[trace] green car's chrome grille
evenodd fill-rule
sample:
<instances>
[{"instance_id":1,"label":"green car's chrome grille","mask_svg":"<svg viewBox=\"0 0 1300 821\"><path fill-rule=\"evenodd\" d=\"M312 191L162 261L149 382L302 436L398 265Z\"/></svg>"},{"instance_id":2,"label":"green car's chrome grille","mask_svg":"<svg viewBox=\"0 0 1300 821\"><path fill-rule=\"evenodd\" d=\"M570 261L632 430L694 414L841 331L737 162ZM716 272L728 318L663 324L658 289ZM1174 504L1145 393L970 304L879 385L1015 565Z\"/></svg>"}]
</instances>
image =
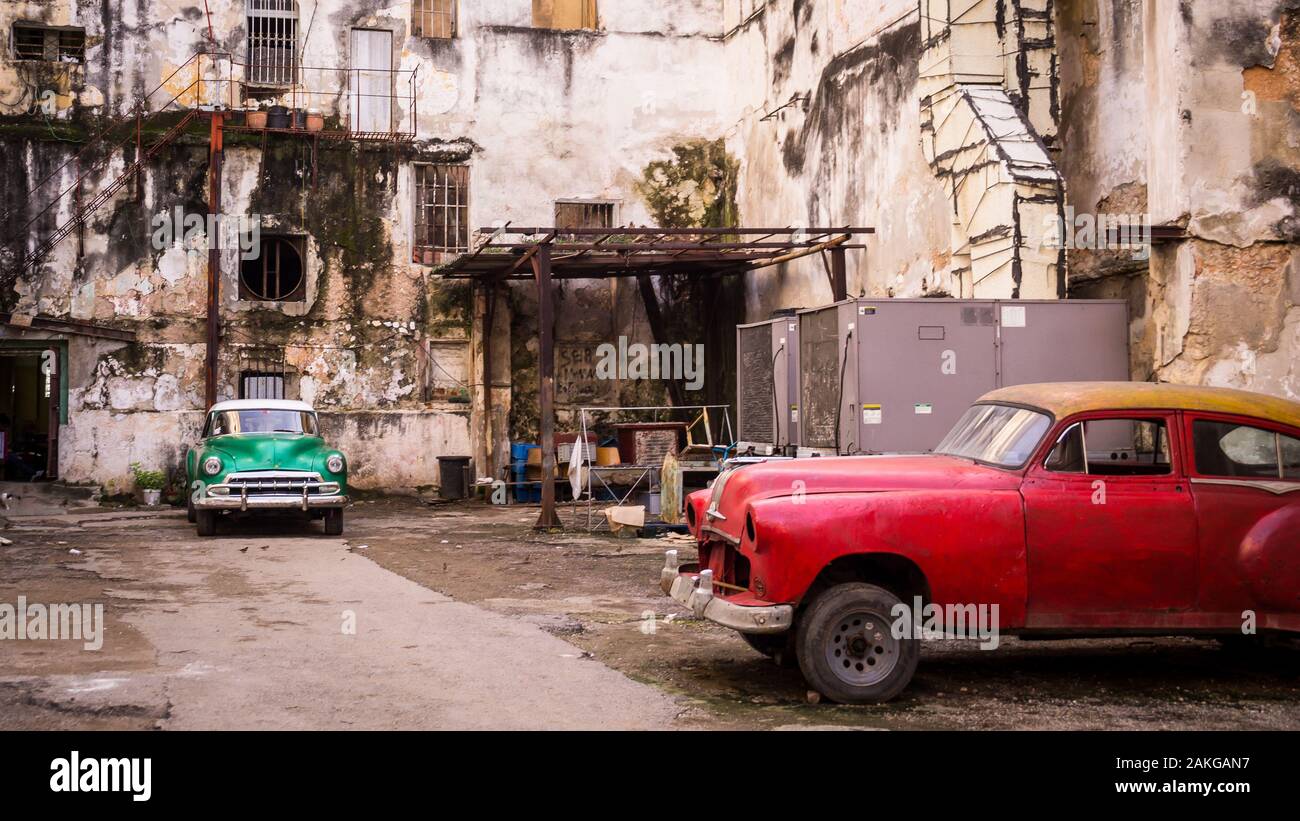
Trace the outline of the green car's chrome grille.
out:
<instances>
[{"instance_id":1,"label":"green car's chrome grille","mask_svg":"<svg viewBox=\"0 0 1300 821\"><path fill-rule=\"evenodd\" d=\"M223 484L231 488L233 493L246 493L250 495L270 495L279 494L301 496L305 489L308 494L316 494L324 492L336 493L339 489L337 483L325 483L317 472L254 472L252 473L233 473L227 476Z\"/></svg>"}]
</instances>

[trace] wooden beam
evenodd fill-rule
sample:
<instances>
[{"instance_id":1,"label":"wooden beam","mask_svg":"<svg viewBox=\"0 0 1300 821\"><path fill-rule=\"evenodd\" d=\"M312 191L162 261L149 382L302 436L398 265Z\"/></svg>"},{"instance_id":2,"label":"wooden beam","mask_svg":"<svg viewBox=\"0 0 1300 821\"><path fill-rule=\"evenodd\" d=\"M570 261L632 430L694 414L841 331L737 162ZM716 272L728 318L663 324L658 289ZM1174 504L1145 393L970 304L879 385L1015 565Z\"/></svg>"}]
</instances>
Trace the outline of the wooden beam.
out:
<instances>
[{"instance_id":1,"label":"wooden beam","mask_svg":"<svg viewBox=\"0 0 1300 821\"><path fill-rule=\"evenodd\" d=\"M483 388L483 432L488 476L495 480L497 478L495 456L495 444L493 436L492 416L494 405L493 397L492 342L495 331L495 312L498 283L492 280L483 288L486 298L482 348L483 354L482 376Z\"/></svg>"},{"instance_id":2,"label":"wooden beam","mask_svg":"<svg viewBox=\"0 0 1300 821\"><path fill-rule=\"evenodd\" d=\"M844 246L851 235L843 234L824 243L777 256L748 262L748 270L755 270L779 264L812 255L827 250Z\"/></svg>"},{"instance_id":3,"label":"wooden beam","mask_svg":"<svg viewBox=\"0 0 1300 821\"><path fill-rule=\"evenodd\" d=\"M677 236L730 234L739 236L776 235L799 233L810 236L847 234L851 235L874 234L876 229L868 227L793 228L789 227L770 228L728 227L693 228L589 228L523 227L512 227L505 233L524 235L559 233L578 236L599 236L603 235L626 236ZM478 233L491 233L497 229L491 227L480 228Z\"/></svg>"},{"instance_id":4,"label":"wooden beam","mask_svg":"<svg viewBox=\"0 0 1300 821\"><path fill-rule=\"evenodd\" d=\"M0 312L0 324L20 328L70 334L100 338L124 342L135 342L137 337L135 332L84 321L51 317L16 315L6 312Z\"/></svg>"},{"instance_id":5,"label":"wooden beam","mask_svg":"<svg viewBox=\"0 0 1300 821\"><path fill-rule=\"evenodd\" d=\"M846 251L841 245L830 249L830 255L831 263L830 267L832 294L832 301L839 302L847 299L846 260Z\"/></svg>"},{"instance_id":6,"label":"wooden beam","mask_svg":"<svg viewBox=\"0 0 1300 821\"><path fill-rule=\"evenodd\" d=\"M556 511L556 493L554 477L555 463L555 433L554 326L554 298L551 274L551 247L544 243L538 245L531 258L536 281L539 305L538 317L539 327L539 409L542 456L542 509L534 529L543 530L559 529L561 524Z\"/></svg>"},{"instance_id":7,"label":"wooden beam","mask_svg":"<svg viewBox=\"0 0 1300 821\"><path fill-rule=\"evenodd\" d=\"M547 267L548 271L548 278L550 269L549 260L549 245L553 240L556 235L552 232L542 240L524 253L505 273L502 277L509 276L519 269L526 263L531 262L543 246L548 246L548 263ZM536 271L536 263L533 263L534 267L534 271Z\"/></svg>"}]
</instances>

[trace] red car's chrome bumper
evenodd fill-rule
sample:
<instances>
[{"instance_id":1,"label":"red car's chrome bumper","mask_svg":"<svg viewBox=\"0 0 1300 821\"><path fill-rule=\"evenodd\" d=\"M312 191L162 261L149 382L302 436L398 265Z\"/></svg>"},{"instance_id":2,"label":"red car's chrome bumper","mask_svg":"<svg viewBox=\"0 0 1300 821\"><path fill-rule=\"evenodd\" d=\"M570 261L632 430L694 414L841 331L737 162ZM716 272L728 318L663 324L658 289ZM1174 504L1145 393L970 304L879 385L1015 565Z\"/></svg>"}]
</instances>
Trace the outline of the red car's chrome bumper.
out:
<instances>
[{"instance_id":1,"label":"red car's chrome bumper","mask_svg":"<svg viewBox=\"0 0 1300 821\"><path fill-rule=\"evenodd\" d=\"M743 633L756 634L770 634L788 631L792 626L794 609L791 605L741 604L716 596L713 591L712 570L701 570L694 564L680 565L676 549L666 552L665 565L661 572L660 586L666 594L690 610L699 618L704 618Z\"/></svg>"}]
</instances>

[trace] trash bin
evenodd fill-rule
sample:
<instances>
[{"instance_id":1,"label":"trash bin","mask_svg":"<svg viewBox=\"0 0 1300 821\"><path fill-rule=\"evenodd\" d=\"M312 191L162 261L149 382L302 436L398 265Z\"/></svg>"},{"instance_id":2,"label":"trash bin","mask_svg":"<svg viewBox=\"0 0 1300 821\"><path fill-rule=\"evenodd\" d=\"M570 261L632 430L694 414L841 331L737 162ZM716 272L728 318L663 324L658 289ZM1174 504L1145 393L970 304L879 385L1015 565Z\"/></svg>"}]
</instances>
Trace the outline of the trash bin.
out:
<instances>
[{"instance_id":1,"label":"trash bin","mask_svg":"<svg viewBox=\"0 0 1300 821\"><path fill-rule=\"evenodd\" d=\"M470 482L469 471L471 456L438 456L440 472L439 498L446 500L457 500L466 498Z\"/></svg>"}]
</instances>

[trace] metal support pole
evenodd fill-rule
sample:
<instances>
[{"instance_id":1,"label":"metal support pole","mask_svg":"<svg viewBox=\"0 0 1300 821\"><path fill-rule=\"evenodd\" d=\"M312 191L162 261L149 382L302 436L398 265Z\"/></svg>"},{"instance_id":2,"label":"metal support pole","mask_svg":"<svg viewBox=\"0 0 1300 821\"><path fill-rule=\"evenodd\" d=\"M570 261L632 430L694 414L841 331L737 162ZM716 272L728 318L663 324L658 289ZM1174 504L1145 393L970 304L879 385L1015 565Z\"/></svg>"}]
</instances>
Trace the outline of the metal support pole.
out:
<instances>
[{"instance_id":1,"label":"metal support pole","mask_svg":"<svg viewBox=\"0 0 1300 821\"><path fill-rule=\"evenodd\" d=\"M834 303L847 299L846 260L846 250L842 247L837 246L830 249L832 290Z\"/></svg>"},{"instance_id":2,"label":"metal support pole","mask_svg":"<svg viewBox=\"0 0 1300 821\"><path fill-rule=\"evenodd\" d=\"M218 355L220 330L220 315L221 242L219 236L208 236L209 249L208 272L206 339L207 346L206 359L205 401L208 409L217 402ZM216 216L221 214L222 172L223 147L222 142L222 112L214 111L211 116L209 151L209 214ZM219 221L214 218L213 225Z\"/></svg>"},{"instance_id":3,"label":"metal support pole","mask_svg":"<svg viewBox=\"0 0 1300 821\"><path fill-rule=\"evenodd\" d=\"M555 390L554 371L554 304L551 274L551 248L549 242L539 245L531 261L537 283L539 306L539 407L542 456L542 508L535 529L542 530L559 529L561 524L556 511L554 472L555 468L554 401Z\"/></svg>"}]
</instances>

